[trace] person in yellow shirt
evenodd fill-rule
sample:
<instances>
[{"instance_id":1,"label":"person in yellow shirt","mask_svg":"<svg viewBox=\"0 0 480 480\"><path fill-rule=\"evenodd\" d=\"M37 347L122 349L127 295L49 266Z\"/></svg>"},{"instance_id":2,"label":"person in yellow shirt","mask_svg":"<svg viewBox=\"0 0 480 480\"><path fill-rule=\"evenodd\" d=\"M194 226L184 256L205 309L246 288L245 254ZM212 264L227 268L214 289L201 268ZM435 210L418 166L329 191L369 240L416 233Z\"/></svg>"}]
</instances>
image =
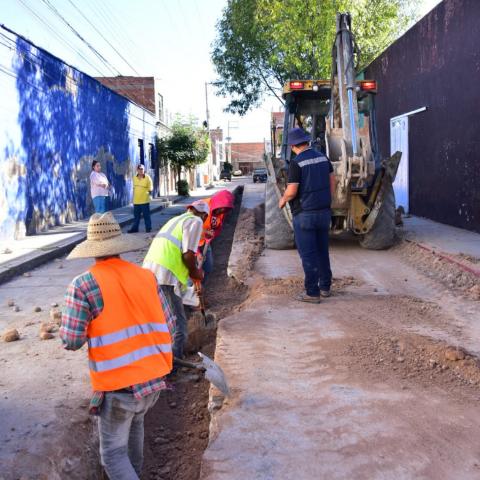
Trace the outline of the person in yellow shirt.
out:
<instances>
[{"instance_id":1,"label":"person in yellow shirt","mask_svg":"<svg viewBox=\"0 0 480 480\"><path fill-rule=\"evenodd\" d=\"M151 232L151 224L150 209L149 205L150 201L150 196L153 190L153 183L151 177L145 173L145 168L143 164L139 164L137 168L137 173L133 180L133 195L134 217L134 222L128 233L137 233L142 214L144 219L146 232Z\"/></svg>"}]
</instances>

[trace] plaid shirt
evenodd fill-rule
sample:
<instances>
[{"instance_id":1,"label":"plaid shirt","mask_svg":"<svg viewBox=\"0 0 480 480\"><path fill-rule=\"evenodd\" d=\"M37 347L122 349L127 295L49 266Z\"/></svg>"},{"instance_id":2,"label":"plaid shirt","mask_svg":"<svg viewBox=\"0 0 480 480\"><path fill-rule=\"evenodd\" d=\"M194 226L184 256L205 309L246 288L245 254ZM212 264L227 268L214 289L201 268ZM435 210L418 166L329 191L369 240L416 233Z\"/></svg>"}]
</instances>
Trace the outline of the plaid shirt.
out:
<instances>
[{"instance_id":1,"label":"plaid shirt","mask_svg":"<svg viewBox=\"0 0 480 480\"><path fill-rule=\"evenodd\" d=\"M62 322L59 333L65 349L70 350L80 349L88 340L87 333L89 322L95 318L102 312L104 305L100 289L98 284L90 272L85 272L74 279L68 287L65 296L65 305L62 315ZM160 390L167 388L164 378L157 378L144 383L131 386L135 398L139 399ZM176 318L168 301L158 285L158 293L172 339L175 333L175 326ZM95 391L90 403L90 413L97 415L104 398L104 392Z\"/></svg>"}]
</instances>

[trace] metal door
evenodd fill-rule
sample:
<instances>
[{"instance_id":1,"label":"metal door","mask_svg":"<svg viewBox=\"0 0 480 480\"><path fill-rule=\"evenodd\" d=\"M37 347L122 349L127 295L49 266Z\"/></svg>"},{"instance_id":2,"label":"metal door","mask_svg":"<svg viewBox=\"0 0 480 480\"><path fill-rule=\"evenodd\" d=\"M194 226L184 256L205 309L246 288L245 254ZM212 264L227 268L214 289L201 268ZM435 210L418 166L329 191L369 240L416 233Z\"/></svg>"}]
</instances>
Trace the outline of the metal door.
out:
<instances>
[{"instance_id":1,"label":"metal door","mask_svg":"<svg viewBox=\"0 0 480 480\"><path fill-rule=\"evenodd\" d=\"M407 214L409 210L409 160L408 137L408 116L403 116L390 119L391 153L392 156L396 151L401 151L402 155L396 177L393 185L397 207L401 205Z\"/></svg>"}]
</instances>

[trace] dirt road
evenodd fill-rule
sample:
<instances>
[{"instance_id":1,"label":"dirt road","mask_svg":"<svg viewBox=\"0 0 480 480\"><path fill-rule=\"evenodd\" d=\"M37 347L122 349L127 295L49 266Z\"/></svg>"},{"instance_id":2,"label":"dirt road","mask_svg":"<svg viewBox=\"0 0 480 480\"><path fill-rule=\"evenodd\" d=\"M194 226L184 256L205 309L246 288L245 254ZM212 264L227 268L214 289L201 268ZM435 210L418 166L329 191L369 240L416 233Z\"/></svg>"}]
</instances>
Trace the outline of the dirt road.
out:
<instances>
[{"instance_id":1,"label":"dirt road","mask_svg":"<svg viewBox=\"0 0 480 480\"><path fill-rule=\"evenodd\" d=\"M479 372L480 304L475 293L479 282L406 243L387 252L364 251L350 241L333 241L334 295L319 305L304 305L291 301L292 293L301 288L302 276L296 251L261 253L253 271L247 268L258 253L261 233L252 228L252 217L241 213L236 235L254 246L245 253L245 286L227 277L227 263L235 228L235 214L226 226L222 240L214 246L216 270L207 283L209 309L220 318L217 339L213 330L205 337L203 351L215 355L227 373L233 393L218 412L218 396L208 412L209 385L193 372L179 371L172 391L165 392L146 421L145 479L255 479L480 479L480 455ZM40 323L48 321L52 302L62 303L65 286L72 277L86 269L90 261L65 262L62 258L2 286L0 297L0 328L17 327L21 341L0 344L1 369L0 479L100 479L94 421L86 414L90 388L85 352L64 352L57 339L39 340ZM182 207L153 216L155 229ZM144 255L140 251L125 257L139 263ZM12 299L20 311L6 304Z\"/></svg>"},{"instance_id":2,"label":"dirt road","mask_svg":"<svg viewBox=\"0 0 480 480\"><path fill-rule=\"evenodd\" d=\"M448 285L430 269L425 268L428 258L421 264L410 247L404 245L385 252L364 251L351 241L337 241L332 244L333 271L336 278L333 296L318 305L305 305L291 300L292 293L301 288L302 278L298 257L295 251L266 251L258 262L251 280L251 295L242 312L224 319L219 326L216 357L230 378L234 392L212 420L210 444L204 455L201 478L205 480L266 479L480 479L480 415L478 411L480 371L477 357L479 353L480 303L469 296L467 290ZM459 275L450 265L450 274Z\"/></svg>"},{"instance_id":3,"label":"dirt road","mask_svg":"<svg viewBox=\"0 0 480 480\"><path fill-rule=\"evenodd\" d=\"M98 450L95 420L87 412L91 389L88 374L86 346L79 352L64 351L60 344L57 331L53 331L53 339L41 340L39 336L41 324L51 322L50 312L53 304L58 304L57 311L61 310L66 287L72 278L86 270L92 262L88 260L67 261L62 257L33 270L2 285L0 292L0 333L12 328L18 329L20 340L8 343L0 341L0 363L2 374L0 380L0 410L2 418L0 425L0 480L48 480L67 479L92 480L100 478L101 473L98 461ZM207 413L206 404L208 397L208 383L196 382L180 382L176 393L166 392L161 401L169 401L188 385L203 391L201 411ZM177 205L152 215L152 224L154 233L171 217L185 211L185 206ZM139 251L122 255L128 260L141 263L146 252ZM217 271L222 275L221 264L226 265L226 260L219 255ZM148 240L153 234L137 233ZM201 429L205 433L208 429L208 414L206 423ZM168 411L176 418L180 418L173 409ZM198 472L201 453L200 449L196 468ZM158 461L156 470L161 470L163 463ZM238 185L238 181L228 185L232 189ZM204 449L207 437L200 439ZM224 272L223 284L228 281ZM232 239L234 222L231 235L225 240Z\"/></svg>"}]
</instances>

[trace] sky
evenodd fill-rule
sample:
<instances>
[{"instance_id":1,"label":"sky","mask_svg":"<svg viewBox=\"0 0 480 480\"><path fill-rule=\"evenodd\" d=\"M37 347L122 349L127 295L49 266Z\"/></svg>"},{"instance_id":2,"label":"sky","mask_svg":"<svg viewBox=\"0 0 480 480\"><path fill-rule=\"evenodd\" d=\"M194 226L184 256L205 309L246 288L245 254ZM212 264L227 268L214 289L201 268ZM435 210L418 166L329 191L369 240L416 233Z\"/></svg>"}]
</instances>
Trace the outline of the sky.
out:
<instances>
[{"instance_id":1,"label":"sky","mask_svg":"<svg viewBox=\"0 0 480 480\"><path fill-rule=\"evenodd\" d=\"M205 84L216 80L216 75L210 59L211 46L215 36L215 25L226 5L227 0L0 0L0 22L82 71L93 76L137 75L157 77L166 108L172 114L191 115L202 121L206 119L206 105ZM213 85L207 85L211 128L222 127L227 137L229 131L232 142L260 142L269 137L270 111L280 109L280 104L275 99L267 99L261 107L243 117L224 113L228 100L215 96ZM69 28L53 10L57 11L106 61L101 61ZM419 0L421 15L425 14L441 0Z\"/></svg>"}]
</instances>

